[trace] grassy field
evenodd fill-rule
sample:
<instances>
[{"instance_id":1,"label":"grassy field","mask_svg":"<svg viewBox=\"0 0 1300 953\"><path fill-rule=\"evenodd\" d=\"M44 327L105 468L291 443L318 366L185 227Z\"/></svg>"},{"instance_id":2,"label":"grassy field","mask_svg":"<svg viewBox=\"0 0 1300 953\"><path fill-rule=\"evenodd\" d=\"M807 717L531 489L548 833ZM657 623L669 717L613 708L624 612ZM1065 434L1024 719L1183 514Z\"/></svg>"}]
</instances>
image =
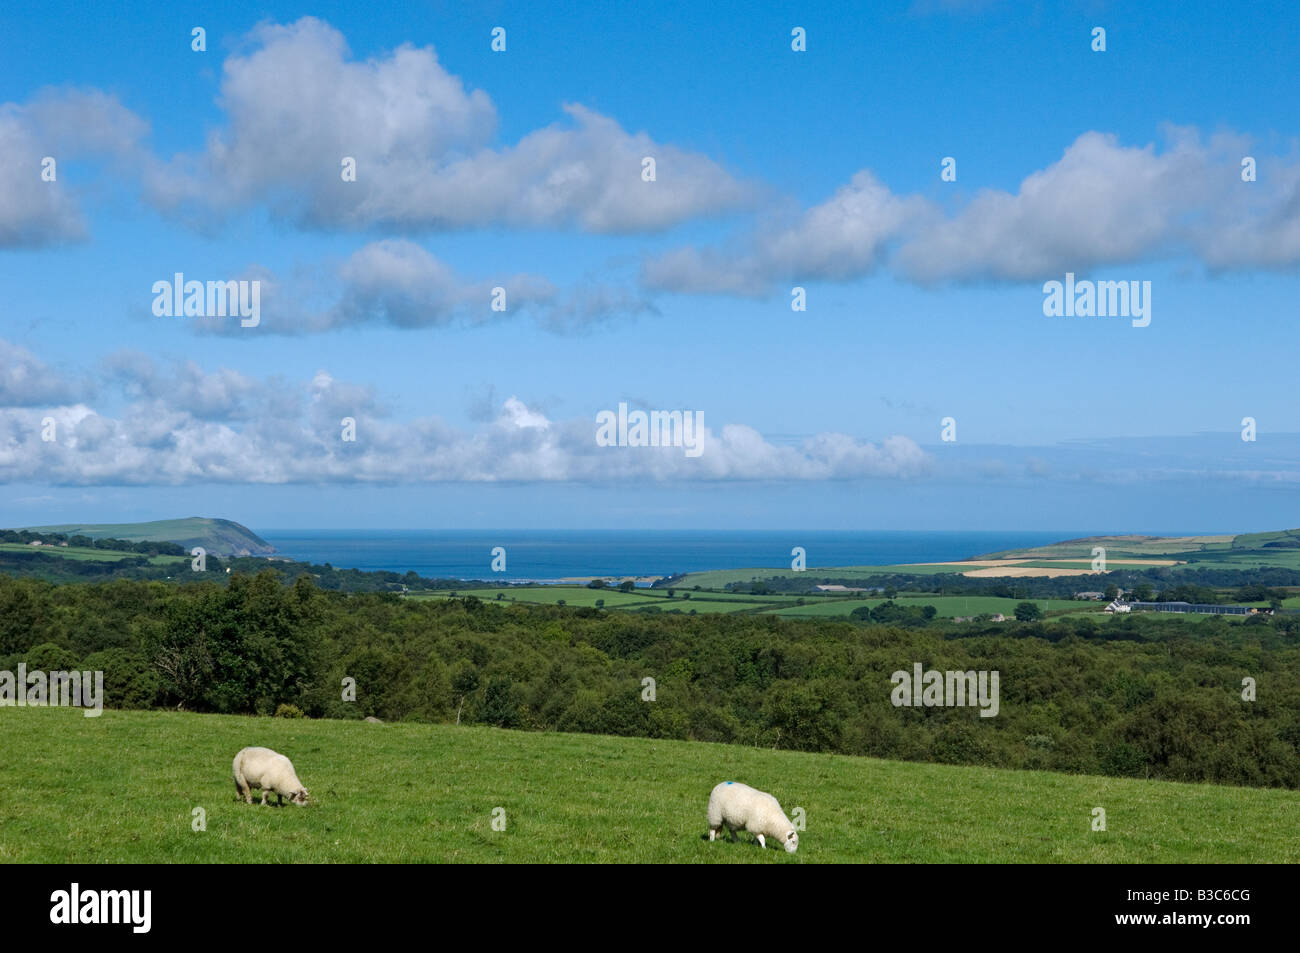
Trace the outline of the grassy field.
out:
<instances>
[{"instance_id":1,"label":"grassy field","mask_svg":"<svg viewBox=\"0 0 1300 953\"><path fill-rule=\"evenodd\" d=\"M1106 603L1074 600L1021 600L989 596L952 596L919 595L898 597L895 602L901 605L935 606L938 618L1002 613L1010 619L1020 601L1034 601L1044 612L1067 611L1100 614ZM772 614L788 617L825 617L846 616L856 608L864 606L873 607L886 600L880 598L866 599L845 599L796 607L773 610Z\"/></svg>"},{"instance_id":2,"label":"grassy field","mask_svg":"<svg viewBox=\"0 0 1300 953\"><path fill-rule=\"evenodd\" d=\"M784 567L727 569L688 573L672 585L679 589L689 589L696 586L706 589L719 589L733 583L746 583L774 578L819 577L831 577L850 580L869 577L881 574L898 573L913 575L930 575L957 572L953 566L916 565L908 564L893 565L833 567L811 566L804 572L790 570L787 563Z\"/></svg>"},{"instance_id":3,"label":"grassy field","mask_svg":"<svg viewBox=\"0 0 1300 953\"><path fill-rule=\"evenodd\" d=\"M0 709L0 862L239 862L697 862L721 863L1096 862L1300 862L1300 792L1237 788L894 762L700 743L504 731L492 728L273 719L166 712L106 712L92 719L73 709ZM706 842L704 813L710 787L724 779L742 780L776 794L790 815L799 806L807 816L798 854L761 849L744 833L739 843ZM268 745L290 756L316 803L305 808L249 806L235 800L230 764L235 751L248 744ZM1093 808L1105 809L1107 831L1091 831ZM206 811L206 831L191 829L196 806ZM492 827L495 808L504 809L505 831Z\"/></svg>"},{"instance_id":4,"label":"grassy field","mask_svg":"<svg viewBox=\"0 0 1300 953\"><path fill-rule=\"evenodd\" d=\"M1185 566L1175 568L1208 568L1246 570L1270 567L1300 569L1300 550L1282 550L1278 551L1230 552L1196 557Z\"/></svg>"},{"instance_id":5,"label":"grassy field","mask_svg":"<svg viewBox=\"0 0 1300 953\"><path fill-rule=\"evenodd\" d=\"M1043 546L972 556L970 560L1022 559L1021 568L1091 570L1092 547L1104 546L1110 569L1142 568L1141 564L1158 565L1165 560L1176 560L1175 571L1189 568L1254 569L1262 567L1300 568L1300 530L1284 530L1263 533L1190 537L1100 536L1059 542ZM982 567L957 563L939 564L907 564L829 567L809 566L806 573L820 578L857 579L883 574L932 575L942 573L960 573ZM729 584L801 576L786 565L770 568L745 568L689 573L676 582L677 587L722 588Z\"/></svg>"},{"instance_id":6,"label":"grassy field","mask_svg":"<svg viewBox=\"0 0 1300 953\"><path fill-rule=\"evenodd\" d=\"M1182 556L1191 553L1225 552L1231 549L1235 539L1247 539L1230 535L1215 535L1180 537L1165 537L1133 535L1087 537L1057 542L1041 546L996 552L975 557L981 559L1038 557L1055 559L1074 557L1091 560L1093 546L1105 547L1108 558L1156 558L1166 555ZM1261 545L1279 534L1255 534L1250 537L1251 545Z\"/></svg>"},{"instance_id":7,"label":"grassy field","mask_svg":"<svg viewBox=\"0 0 1300 953\"><path fill-rule=\"evenodd\" d=\"M1300 530L1281 530L1261 533L1215 536L1171 537L1124 536L1094 537L993 554L979 558L1019 557L1054 559L1068 558L1089 559L1093 545L1105 547L1108 560L1155 558L1164 557L1186 561L1178 568L1199 567L1205 568L1252 569L1264 566L1300 569Z\"/></svg>"},{"instance_id":8,"label":"grassy field","mask_svg":"<svg viewBox=\"0 0 1300 953\"><path fill-rule=\"evenodd\" d=\"M582 586L545 585L455 590L457 597L473 596L486 601L496 601L499 592L503 600L524 604L557 605L562 599L567 606L594 607L601 599L605 608L631 609L656 606L665 611L676 609L687 612L694 608L698 614L766 609L772 606L793 604L797 596L771 597L742 596L726 593L691 593L688 600L681 593L669 600L666 590L641 589L626 593L615 589L595 590ZM409 593L407 598L450 598L450 593Z\"/></svg>"},{"instance_id":9,"label":"grassy field","mask_svg":"<svg viewBox=\"0 0 1300 953\"><path fill-rule=\"evenodd\" d=\"M638 605L659 597L647 595L645 591L622 592L618 590L596 590L581 586L548 585L544 586L522 586L455 589L456 597L472 596L487 601L496 601L499 593L503 600L527 604L556 605L561 599L569 606L594 607L598 600L603 600L605 606L610 608ZM410 593L407 597L418 598L451 598L450 592L439 591L426 593Z\"/></svg>"},{"instance_id":10,"label":"grassy field","mask_svg":"<svg viewBox=\"0 0 1300 953\"><path fill-rule=\"evenodd\" d=\"M81 561L116 562L124 558L134 558L140 554L126 551L80 547L45 546L37 547L20 543L0 543L0 552L38 553ZM149 559L150 564L161 565L173 562L179 563L186 561L186 557L160 555Z\"/></svg>"},{"instance_id":11,"label":"grassy field","mask_svg":"<svg viewBox=\"0 0 1300 953\"><path fill-rule=\"evenodd\" d=\"M505 601L532 604L556 605L562 599L566 605L593 607L598 599L604 599L604 608L632 610L653 606L665 611L677 610L687 614L693 610L698 614L747 612L792 617L847 618L855 608L875 606L884 601L883 597L860 598L788 594L760 596L711 592L689 592L689 600L681 590L670 600L666 590L636 590L630 593L563 586L529 586L456 590L458 597L471 595L486 601L496 601L499 592ZM989 596L941 596L930 594L904 595L895 600L902 605L934 605L939 618L1001 613L1010 618L1020 600ZM1039 599L1035 602L1046 612L1070 611L1099 614L1104 604L1099 602ZM450 593L413 593L407 598L450 598ZM795 603L801 598L806 603L801 606Z\"/></svg>"}]
</instances>

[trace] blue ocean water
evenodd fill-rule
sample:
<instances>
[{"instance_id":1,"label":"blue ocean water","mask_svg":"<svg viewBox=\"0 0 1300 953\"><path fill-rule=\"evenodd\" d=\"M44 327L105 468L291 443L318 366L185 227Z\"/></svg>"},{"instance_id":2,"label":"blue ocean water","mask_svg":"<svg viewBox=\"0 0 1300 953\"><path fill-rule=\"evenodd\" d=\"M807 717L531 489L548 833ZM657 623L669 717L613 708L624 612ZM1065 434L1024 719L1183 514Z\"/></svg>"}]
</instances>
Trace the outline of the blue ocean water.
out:
<instances>
[{"instance_id":1,"label":"blue ocean water","mask_svg":"<svg viewBox=\"0 0 1300 953\"><path fill-rule=\"evenodd\" d=\"M414 530L267 530L256 530L284 556L297 560L365 570L413 571L423 577L545 581L588 576L661 576L675 573L732 568L790 568L792 547L803 546L809 570L822 566L874 565L941 561L1090 535L1084 531L1044 532L767 531L547 530L457 531ZM491 572L491 550L498 545L506 549L506 573Z\"/></svg>"}]
</instances>

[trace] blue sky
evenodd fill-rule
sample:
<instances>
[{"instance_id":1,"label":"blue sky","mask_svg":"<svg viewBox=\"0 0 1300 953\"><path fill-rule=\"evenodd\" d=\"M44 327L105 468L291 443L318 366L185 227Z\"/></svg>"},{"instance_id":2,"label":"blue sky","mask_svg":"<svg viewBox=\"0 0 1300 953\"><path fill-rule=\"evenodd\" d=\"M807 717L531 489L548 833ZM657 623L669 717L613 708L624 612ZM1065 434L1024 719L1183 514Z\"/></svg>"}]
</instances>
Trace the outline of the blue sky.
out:
<instances>
[{"instance_id":1,"label":"blue sky","mask_svg":"<svg viewBox=\"0 0 1300 953\"><path fill-rule=\"evenodd\" d=\"M1233 531L1297 525L1300 445L1291 361L1300 247L1300 168L1294 90L1300 17L1292 4L1035 3L912 1L851 4L433 4L388 11L340 4L125 5L111 12L55 3L0 13L0 427L0 525L218 514L259 526L642 527ZM674 448L595 446L594 415L622 401L634 408L700 410L710 437L698 460ZM151 285L180 271L195 280L261 280L261 324L153 315ZM1126 317L1046 318L1042 285L1069 272L1086 279L1151 282L1151 325L1134 328ZM511 302L503 315L487 308L488 289L501 285ZM358 158L358 181L339 180L340 155ZM342 416L358 420L357 441L339 441ZM57 181L40 180L42 157L56 157ZM956 418L956 441L940 441L941 417ZM642 156L657 158L656 181L641 181ZM939 179L944 156L957 159L956 182ZM807 311L790 310L793 286L806 288ZM1257 180L1241 181L1241 157L1256 159ZM206 52L191 51L192 27L206 29ZM791 28L805 28L807 51L791 50ZM489 49L495 26L506 28L506 51ZM1244 416L1257 420L1257 440L1240 439ZM1106 29L1106 51L1091 49L1096 26Z\"/></svg>"}]
</instances>

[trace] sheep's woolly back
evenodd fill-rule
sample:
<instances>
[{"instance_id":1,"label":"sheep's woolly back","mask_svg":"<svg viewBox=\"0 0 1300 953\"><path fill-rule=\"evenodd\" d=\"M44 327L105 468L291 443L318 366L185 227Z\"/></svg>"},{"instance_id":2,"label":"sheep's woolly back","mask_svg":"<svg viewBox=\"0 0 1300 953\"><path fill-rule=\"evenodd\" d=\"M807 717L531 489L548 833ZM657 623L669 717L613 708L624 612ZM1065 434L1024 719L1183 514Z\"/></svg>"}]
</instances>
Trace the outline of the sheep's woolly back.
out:
<instances>
[{"instance_id":1,"label":"sheep's woolly back","mask_svg":"<svg viewBox=\"0 0 1300 953\"><path fill-rule=\"evenodd\" d=\"M718 829L724 825L733 830L743 830L782 842L788 833L794 829L775 797L739 782L726 781L719 784L711 791L708 807L708 821L711 829Z\"/></svg>"},{"instance_id":2,"label":"sheep's woolly back","mask_svg":"<svg viewBox=\"0 0 1300 953\"><path fill-rule=\"evenodd\" d=\"M246 747L236 755L232 765L236 782L239 787L249 786L276 793L288 798L303 787L289 759L283 755L265 747Z\"/></svg>"}]
</instances>

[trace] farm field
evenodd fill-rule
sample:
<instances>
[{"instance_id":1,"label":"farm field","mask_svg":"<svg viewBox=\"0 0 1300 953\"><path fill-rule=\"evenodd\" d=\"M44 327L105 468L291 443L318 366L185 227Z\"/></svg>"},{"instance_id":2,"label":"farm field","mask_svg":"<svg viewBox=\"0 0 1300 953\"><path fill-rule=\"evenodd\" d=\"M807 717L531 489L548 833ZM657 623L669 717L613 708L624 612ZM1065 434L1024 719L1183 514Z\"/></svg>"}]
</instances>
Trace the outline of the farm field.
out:
<instances>
[{"instance_id":1,"label":"farm field","mask_svg":"<svg viewBox=\"0 0 1300 953\"><path fill-rule=\"evenodd\" d=\"M842 863L980 862L1159 863L1300 862L1300 792L909 763L702 743L463 727L107 710L95 719L75 709L4 709L0 753L0 862L179 863L559 862ZM713 783L740 779L776 794L789 814L801 806L807 818L797 854L760 848L744 833L738 843L706 842L705 805ZM239 747L263 744L289 755L316 803L305 808L236 802L230 762ZM1091 831L1092 809L1106 809L1107 831ZM206 811L206 831L191 829L196 806ZM494 808L505 810L506 830L491 828Z\"/></svg>"},{"instance_id":2,"label":"farm field","mask_svg":"<svg viewBox=\"0 0 1300 953\"><path fill-rule=\"evenodd\" d=\"M954 572L950 566L941 566L918 564L834 567L810 566L803 572L796 572L788 568L788 563L786 567L726 569L688 573L671 584L675 589L689 589L697 585L704 589L720 589L732 583L746 583L774 578L815 577L832 577L849 580L874 576L881 574L900 573L911 575L931 575Z\"/></svg>"},{"instance_id":3,"label":"farm field","mask_svg":"<svg viewBox=\"0 0 1300 953\"><path fill-rule=\"evenodd\" d=\"M1050 575L1044 570L1060 570L1059 575L1090 575L1093 546L1104 546L1109 569L1169 566L1174 571L1201 568L1250 570L1265 567L1300 569L1300 530L1284 530L1262 533L1190 537L1102 536L1059 542L1043 546L978 555L966 560L943 563L854 566L809 566L806 572L818 577L852 579L895 573L914 575L957 573L976 577ZM803 575L783 566L768 568L745 568L689 573L674 582L677 587L722 588L729 584Z\"/></svg>"},{"instance_id":4,"label":"farm field","mask_svg":"<svg viewBox=\"0 0 1300 953\"><path fill-rule=\"evenodd\" d=\"M1185 564L1174 568L1209 568L1247 570L1265 567L1276 567L1294 569L1300 569L1300 550L1282 550L1274 551L1213 554L1196 557Z\"/></svg>"},{"instance_id":5,"label":"farm field","mask_svg":"<svg viewBox=\"0 0 1300 953\"><path fill-rule=\"evenodd\" d=\"M649 598L641 592L624 593L617 589L595 590L580 586L521 586L470 588L453 590L457 598L471 596L487 601L496 601L499 593L504 601L511 601L525 604L556 605L561 599L569 606L595 607L597 600L603 600L606 607L622 607L644 603ZM408 593L407 598L427 599L451 598L450 591Z\"/></svg>"},{"instance_id":6,"label":"farm field","mask_svg":"<svg viewBox=\"0 0 1300 953\"><path fill-rule=\"evenodd\" d=\"M38 553L49 556L61 556L65 559L89 559L102 563L111 563L137 554L128 553L124 550L96 549L86 546L30 546L20 542L0 542L0 553Z\"/></svg>"},{"instance_id":7,"label":"farm field","mask_svg":"<svg viewBox=\"0 0 1300 953\"><path fill-rule=\"evenodd\" d=\"M935 606L938 618L1002 613L1010 619L1020 601L1032 601L1046 612L1065 611L1100 615L1105 602L1088 602L1076 600L1025 600L988 596L952 596L919 595L898 597L894 600L898 605ZM886 600L880 597L869 599L842 599L823 603L772 610L772 614L788 617L824 617L847 616L856 608L864 606L874 607Z\"/></svg>"},{"instance_id":8,"label":"farm field","mask_svg":"<svg viewBox=\"0 0 1300 953\"><path fill-rule=\"evenodd\" d=\"M37 547L19 543L0 543L0 552L37 553L82 561L115 562L125 558L134 558L140 554L126 551L80 547L43 546ZM163 565L173 562L177 563L186 561L186 557L161 555L149 558L150 564Z\"/></svg>"},{"instance_id":9,"label":"farm field","mask_svg":"<svg viewBox=\"0 0 1300 953\"><path fill-rule=\"evenodd\" d=\"M615 590L593 590L583 587L538 586L499 589L495 588L456 590L457 597L473 596L486 601L497 601L497 593L503 593L503 599L526 604L555 605L562 599L566 605L594 607L597 600L604 598L604 608L634 610L651 607L688 613L693 610L698 614L747 612L792 617L847 618L855 608L872 607L885 601L884 597L854 598L842 596L775 595L757 596L740 594L690 591L688 600L679 589L677 596L669 600L665 590L643 590L626 593ZM895 601L901 605L934 605L938 618L1001 613L1010 617L1021 600L991 596L940 596L931 594L899 595ZM1066 611L1100 614L1104 603L1073 600L1033 600L1046 612ZM406 598L451 598L449 593L411 593ZM795 604L802 597L804 605Z\"/></svg>"},{"instance_id":10,"label":"farm field","mask_svg":"<svg viewBox=\"0 0 1300 953\"><path fill-rule=\"evenodd\" d=\"M473 596L486 601L497 601L498 592L502 594L502 601L540 605L556 605L562 600L568 606L595 607L598 600L603 600L605 609L631 609L656 606L665 611L676 609L686 613L695 608L697 613L722 613L764 609L770 604L786 605L795 602L796 596L773 597L747 596L728 593L691 592L689 600L681 593L669 600L666 590L641 589L626 593L616 589L595 590L580 586L549 586L486 588L455 590L457 597ZM410 593L406 598L451 598L450 593Z\"/></svg>"},{"instance_id":11,"label":"farm field","mask_svg":"<svg viewBox=\"0 0 1300 953\"><path fill-rule=\"evenodd\" d=\"M1176 568L1204 568L1251 569L1263 566L1300 568L1300 530L1282 530L1259 533L1217 536L1171 537L1129 536L1096 537L1060 542L1040 547L989 554L977 559L1090 559L1093 545L1105 547L1109 563L1130 559L1173 559L1178 561Z\"/></svg>"},{"instance_id":12,"label":"farm field","mask_svg":"<svg viewBox=\"0 0 1300 953\"><path fill-rule=\"evenodd\" d=\"M1234 536L1230 534L1180 537L1167 537L1136 535L1097 536L1061 541L1041 546L983 554L973 558L980 559L1034 558L1069 558L1090 559L1092 547L1099 546L1105 547L1109 559L1122 558L1158 558L1167 555L1229 551L1237 539L1246 540L1246 535ZM1249 537L1252 545L1261 545L1279 534L1254 534Z\"/></svg>"}]
</instances>

